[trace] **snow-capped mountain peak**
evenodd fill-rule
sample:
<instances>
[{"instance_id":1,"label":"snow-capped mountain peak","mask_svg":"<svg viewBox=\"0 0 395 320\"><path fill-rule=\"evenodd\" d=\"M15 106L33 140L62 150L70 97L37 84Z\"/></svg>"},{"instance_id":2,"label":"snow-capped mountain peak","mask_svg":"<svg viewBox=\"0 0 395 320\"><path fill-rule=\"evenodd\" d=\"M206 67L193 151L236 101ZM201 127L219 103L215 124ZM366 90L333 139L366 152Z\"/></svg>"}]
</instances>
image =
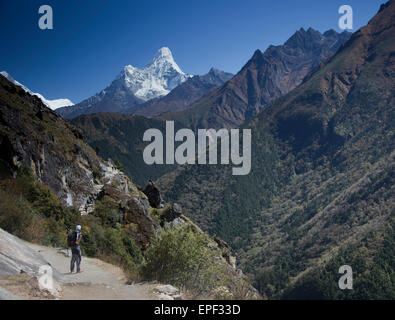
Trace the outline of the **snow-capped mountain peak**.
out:
<instances>
[{"instance_id":1,"label":"snow-capped mountain peak","mask_svg":"<svg viewBox=\"0 0 395 320\"><path fill-rule=\"evenodd\" d=\"M171 50L167 47L163 47L159 49L153 59L153 61L158 60L166 60L174 62L174 61Z\"/></svg>"},{"instance_id":2,"label":"snow-capped mountain peak","mask_svg":"<svg viewBox=\"0 0 395 320\"><path fill-rule=\"evenodd\" d=\"M185 73L184 73L174 60L171 50L167 47L161 47L147 65L141 68L130 65L124 66L116 78L104 89L95 95L83 101L72 107L62 108L57 111L63 116L67 118L75 117L81 114L104 112L121 112L137 108L138 105L152 99L162 97L166 95L173 89L193 76Z\"/></svg>"},{"instance_id":3,"label":"snow-capped mountain peak","mask_svg":"<svg viewBox=\"0 0 395 320\"><path fill-rule=\"evenodd\" d=\"M155 68L159 68L159 69L164 66L170 67L177 71L178 73L183 74L185 74L184 73L177 64L174 60L172 53L168 47L163 47L158 50L158 51L154 57L151 62L147 67Z\"/></svg>"},{"instance_id":4,"label":"snow-capped mountain peak","mask_svg":"<svg viewBox=\"0 0 395 320\"><path fill-rule=\"evenodd\" d=\"M126 87L138 98L144 101L163 96L169 93L174 88L185 81L191 76L184 73L176 63L169 48L164 47L159 49L155 56L148 65L140 69L130 65L125 66L118 78L123 79Z\"/></svg>"},{"instance_id":5,"label":"snow-capped mountain peak","mask_svg":"<svg viewBox=\"0 0 395 320\"><path fill-rule=\"evenodd\" d=\"M35 93L33 92L22 84L15 80L10 74L5 71L1 71L0 74L3 76L8 80L14 84L20 87L25 91L32 95L34 95L40 98L45 105L51 109L54 110L61 107L70 106L74 105L75 104L68 99L62 99L48 100L43 96L39 93Z\"/></svg>"}]
</instances>

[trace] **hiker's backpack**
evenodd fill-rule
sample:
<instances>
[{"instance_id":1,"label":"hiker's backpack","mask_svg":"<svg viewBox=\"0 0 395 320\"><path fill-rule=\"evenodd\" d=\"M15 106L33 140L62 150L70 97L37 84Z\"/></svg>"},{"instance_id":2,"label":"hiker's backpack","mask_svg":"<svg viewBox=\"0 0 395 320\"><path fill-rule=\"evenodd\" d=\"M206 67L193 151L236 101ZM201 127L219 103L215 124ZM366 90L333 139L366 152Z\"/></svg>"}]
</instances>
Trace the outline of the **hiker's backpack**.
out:
<instances>
[{"instance_id":1,"label":"hiker's backpack","mask_svg":"<svg viewBox=\"0 0 395 320\"><path fill-rule=\"evenodd\" d=\"M77 235L75 231L73 231L73 232L69 234L67 239L67 243L69 247L74 247L76 242L76 237Z\"/></svg>"}]
</instances>

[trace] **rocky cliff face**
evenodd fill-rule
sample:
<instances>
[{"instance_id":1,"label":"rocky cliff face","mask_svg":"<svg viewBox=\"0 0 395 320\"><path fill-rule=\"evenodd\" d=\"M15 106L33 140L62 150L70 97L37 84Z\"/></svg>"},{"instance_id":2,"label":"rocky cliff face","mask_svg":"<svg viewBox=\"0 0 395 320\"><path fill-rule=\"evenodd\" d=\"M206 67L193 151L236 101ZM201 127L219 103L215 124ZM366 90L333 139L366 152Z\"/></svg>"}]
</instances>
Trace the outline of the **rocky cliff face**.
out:
<instances>
[{"instance_id":1,"label":"rocky cliff face","mask_svg":"<svg viewBox=\"0 0 395 320\"><path fill-rule=\"evenodd\" d=\"M83 142L81 132L43 104L39 99L33 96L1 77L0 82L0 146L1 154L0 159L2 176L15 176L18 170L24 166L30 167L40 181L49 186L66 205L73 205L80 209L81 213L88 214L93 208L93 199L105 184L117 183L121 189L127 192L132 190L129 179L109 162L102 161L91 148Z\"/></svg>"}]
</instances>

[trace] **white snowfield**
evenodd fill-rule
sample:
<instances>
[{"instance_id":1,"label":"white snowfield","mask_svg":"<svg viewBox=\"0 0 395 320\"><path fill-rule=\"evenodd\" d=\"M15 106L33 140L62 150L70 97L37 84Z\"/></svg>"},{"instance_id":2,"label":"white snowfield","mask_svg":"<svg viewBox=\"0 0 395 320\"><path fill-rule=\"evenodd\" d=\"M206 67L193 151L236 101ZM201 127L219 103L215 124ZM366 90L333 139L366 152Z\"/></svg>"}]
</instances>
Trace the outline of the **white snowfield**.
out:
<instances>
[{"instance_id":1,"label":"white snowfield","mask_svg":"<svg viewBox=\"0 0 395 320\"><path fill-rule=\"evenodd\" d=\"M185 81L192 76L184 73L176 63L169 48L163 46L156 54L150 63L145 67L140 69L130 65L125 66L117 78L120 79L124 79L125 86L137 97L145 101L166 95L173 89Z\"/></svg>"},{"instance_id":2,"label":"white snowfield","mask_svg":"<svg viewBox=\"0 0 395 320\"><path fill-rule=\"evenodd\" d=\"M44 104L53 110L54 110L61 107L74 105L74 103L68 99L61 99L49 100L47 99L39 93L35 93L33 92L22 84L17 81L9 74L5 71L1 71L0 74L2 75L15 85L19 86L24 90L30 94L38 97L42 100Z\"/></svg>"}]
</instances>

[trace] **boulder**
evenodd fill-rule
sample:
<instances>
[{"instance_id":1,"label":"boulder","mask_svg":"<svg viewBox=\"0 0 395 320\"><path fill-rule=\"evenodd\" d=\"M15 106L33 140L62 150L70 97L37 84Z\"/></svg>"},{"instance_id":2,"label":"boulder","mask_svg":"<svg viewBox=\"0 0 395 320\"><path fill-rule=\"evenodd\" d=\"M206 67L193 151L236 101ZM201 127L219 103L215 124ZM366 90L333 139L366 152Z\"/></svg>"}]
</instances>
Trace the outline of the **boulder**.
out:
<instances>
[{"instance_id":1,"label":"boulder","mask_svg":"<svg viewBox=\"0 0 395 320\"><path fill-rule=\"evenodd\" d=\"M175 300L173 297L162 293L161 292L158 296L158 300Z\"/></svg>"},{"instance_id":2,"label":"boulder","mask_svg":"<svg viewBox=\"0 0 395 320\"><path fill-rule=\"evenodd\" d=\"M166 222L170 222L178 218L182 215L182 210L180 205L176 203L175 203L171 205L169 209L163 211L162 217Z\"/></svg>"},{"instance_id":3,"label":"boulder","mask_svg":"<svg viewBox=\"0 0 395 320\"><path fill-rule=\"evenodd\" d=\"M121 209L124 213L124 217L123 220L125 224L129 224L129 229L137 245L144 251L149 245L155 234L155 228L159 227L158 222L151 217L148 212L149 204L148 200L143 198L131 197L129 200L121 204Z\"/></svg>"},{"instance_id":4,"label":"boulder","mask_svg":"<svg viewBox=\"0 0 395 320\"><path fill-rule=\"evenodd\" d=\"M183 220L179 217L173 220L169 223L172 228L176 228L180 227L185 224L184 220Z\"/></svg>"},{"instance_id":5,"label":"boulder","mask_svg":"<svg viewBox=\"0 0 395 320\"><path fill-rule=\"evenodd\" d=\"M170 285L159 285L154 288L154 291L167 295L169 295L171 296L179 294L179 289L176 288Z\"/></svg>"},{"instance_id":6,"label":"boulder","mask_svg":"<svg viewBox=\"0 0 395 320\"><path fill-rule=\"evenodd\" d=\"M97 199L100 200L105 196L108 196L114 200L118 202L125 201L123 200L128 200L130 197L127 193L123 192L120 190L110 185L104 185L102 189L100 191L97 196Z\"/></svg>"},{"instance_id":7,"label":"boulder","mask_svg":"<svg viewBox=\"0 0 395 320\"><path fill-rule=\"evenodd\" d=\"M228 244L223 240L217 237L214 237L214 240L217 244L222 253L223 258L225 259L230 266L234 269L236 269L236 254Z\"/></svg>"},{"instance_id":8,"label":"boulder","mask_svg":"<svg viewBox=\"0 0 395 320\"><path fill-rule=\"evenodd\" d=\"M143 192L148 198L151 207L156 208L160 208L163 201L159 190L150 179L149 181Z\"/></svg>"}]
</instances>

